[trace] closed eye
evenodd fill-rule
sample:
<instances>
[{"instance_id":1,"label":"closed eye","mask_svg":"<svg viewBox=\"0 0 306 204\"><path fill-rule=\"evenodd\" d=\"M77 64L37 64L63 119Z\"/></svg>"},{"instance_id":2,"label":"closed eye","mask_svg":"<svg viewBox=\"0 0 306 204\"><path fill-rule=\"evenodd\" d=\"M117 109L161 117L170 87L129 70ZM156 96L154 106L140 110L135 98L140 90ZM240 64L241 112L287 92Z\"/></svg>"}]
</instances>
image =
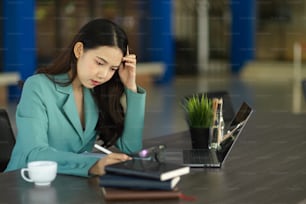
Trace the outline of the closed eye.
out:
<instances>
[{"instance_id":1,"label":"closed eye","mask_svg":"<svg viewBox=\"0 0 306 204\"><path fill-rule=\"evenodd\" d=\"M97 60L96 63L96 64L100 66L104 65L104 63Z\"/></svg>"},{"instance_id":2,"label":"closed eye","mask_svg":"<svg viewBox=\"0 0 306 204\"><path fill-rule=\"evenodd\" d=\"M109 64L106 60L101 57L97 56L96 57L96 64L99 66L104 66ZM122 62L117 66L112 66L109 68L113 71L114 71L118 70L122 63Z\"/></svg>"},{"instance_id":3,"label":"closed eye","mask_svg":"<svg viewBox=\"0 0 306 204\"><path fill-rule=\"evenodd\" d=\"M112 66L111 69L115 71L118 70L119 70L120 66L121 66L122 62L117 66Z\"/></svg>"}]
</instances>

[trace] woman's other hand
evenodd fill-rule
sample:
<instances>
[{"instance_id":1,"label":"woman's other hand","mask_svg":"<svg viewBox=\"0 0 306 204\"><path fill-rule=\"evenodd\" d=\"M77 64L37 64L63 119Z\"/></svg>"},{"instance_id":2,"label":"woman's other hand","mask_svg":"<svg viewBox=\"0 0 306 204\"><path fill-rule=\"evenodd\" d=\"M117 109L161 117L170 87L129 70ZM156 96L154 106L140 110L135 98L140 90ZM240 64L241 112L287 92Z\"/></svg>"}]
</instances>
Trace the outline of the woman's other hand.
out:
<instances>
[{"instance_id":1,"label":"woman's other hand","mask_svg":"<svg viewBox=\"0 0 306 204\"><path fill-rule=\"evenodd\" d=\"M123 61L122 65L119 69L119 75L121 80L125 87L135 92L137 92L136 77L136 62L137 62L135 54L129 54L129 51L125 57L123 57Z\"/></svg>"},{"instance_id":2,"label":"woman's other hand","mask_svg":"<svg viewBox=\"0 0 306 204\"><path fill-rule=\"evenodd\" d=\"M114 153L107 155L108 156L102 158L98 161L90 168L89 173L92 175L101 175L105 174L105 166L112 164L118 163L121 162L128 160L131 160L131 156L130 158L128 155L120 153Z\"/></svg>"}]
</instances>

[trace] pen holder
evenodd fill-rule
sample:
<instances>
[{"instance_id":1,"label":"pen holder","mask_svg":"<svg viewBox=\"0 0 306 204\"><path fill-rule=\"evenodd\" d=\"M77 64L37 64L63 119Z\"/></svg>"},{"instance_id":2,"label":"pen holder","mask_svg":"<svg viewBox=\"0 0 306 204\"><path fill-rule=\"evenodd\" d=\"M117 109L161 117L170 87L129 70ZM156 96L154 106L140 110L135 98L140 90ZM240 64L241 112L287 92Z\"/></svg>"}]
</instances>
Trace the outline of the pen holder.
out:
<instances>
[{"instance_id":1,"label":"pen holder","mask_svg":"<svg viewBox=\"0 0 306 204\"><path fill-rule=\"evenodd\" d=\"M210 128L202 128L190 127L190 132L192 148L195 149L208 149L209 147L209 142L210 138L211 130Z\"/></svg>"}]
</instances>

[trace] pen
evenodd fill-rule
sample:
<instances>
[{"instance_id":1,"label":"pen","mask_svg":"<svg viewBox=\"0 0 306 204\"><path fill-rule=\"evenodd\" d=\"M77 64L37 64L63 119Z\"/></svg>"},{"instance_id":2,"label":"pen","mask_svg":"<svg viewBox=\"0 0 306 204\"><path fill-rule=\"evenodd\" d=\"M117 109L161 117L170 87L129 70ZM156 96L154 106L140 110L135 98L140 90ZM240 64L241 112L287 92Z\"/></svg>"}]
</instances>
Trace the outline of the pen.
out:
<instances>
[{"instance_id":1,"label":"pen","mask_svg":"<svg viewBox=\"0 0 306 204\"><path fill-rule=\"evenodd\" d=\"M228 134L225 134L221 142L222 142L228 138L228 137L232 136L233 133L244 124L245 121L244 121L240 122L240 123L236 125L236 127L231 130L226 133Z\"/></svg>"},{"instance_id":2,"label":"pen","mask_svg":"<svg viewBox=\"0 0 306 204\"><path fill-rule=\"evenodd\" d=\"M106 154L110 154L113 153L109 150L97 144L94 144L94 147L99 150Z\"/></svg>"}]
</instances>

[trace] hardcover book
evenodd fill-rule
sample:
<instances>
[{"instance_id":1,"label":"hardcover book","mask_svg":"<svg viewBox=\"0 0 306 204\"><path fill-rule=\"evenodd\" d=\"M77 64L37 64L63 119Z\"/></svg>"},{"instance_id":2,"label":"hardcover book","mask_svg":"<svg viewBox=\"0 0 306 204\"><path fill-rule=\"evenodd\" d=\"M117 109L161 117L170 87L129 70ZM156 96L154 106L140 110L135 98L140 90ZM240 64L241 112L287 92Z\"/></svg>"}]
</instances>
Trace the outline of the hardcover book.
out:
<instances>
[{"instance_id":1,"label":"hardcover book","mask_svg":"<svg viewBox=\"0 0 306 204\"><path fill-rule=\"evenodd\" d=\"M171 190L175 188L180 180L180 177L176 177L168 180L166 181L162 181L154 179L150 179L132 176L126 176L108 173L100 177L100 186L103 187L121 188L138 189L148 189Z\"/></svg>"},{"instance_id":2,"label":"hardcover book","mask_svg":"<svg viewBox=\"0 0 306 204\"><path fill-rule=\"evenodd\" d=\"M105 171L108 173L113 173L121 175L125 175L141 177L146 178L156 179L161 181L165 181L169 179L187 174L190 172L190 167L177 164L170 163L160 162L149 160L131 159L133 160L129 160L122 162L106 166L105 167Z\"/></svg>"},{"instance_id":3,"label":"hardcover book","mask_svg":"<svg viewBox=\"0 0 306 204\"><path fill-rule=\"evenodd\" d=\"M164 199L179 199L181 196L181 192L177 189L167 191L163 190L140 190L122 189L110 188L106 187L102 187L101 189L104 196L105 200L145 200L149 199L153 200Z\"/></svg>"}]
</instances>

